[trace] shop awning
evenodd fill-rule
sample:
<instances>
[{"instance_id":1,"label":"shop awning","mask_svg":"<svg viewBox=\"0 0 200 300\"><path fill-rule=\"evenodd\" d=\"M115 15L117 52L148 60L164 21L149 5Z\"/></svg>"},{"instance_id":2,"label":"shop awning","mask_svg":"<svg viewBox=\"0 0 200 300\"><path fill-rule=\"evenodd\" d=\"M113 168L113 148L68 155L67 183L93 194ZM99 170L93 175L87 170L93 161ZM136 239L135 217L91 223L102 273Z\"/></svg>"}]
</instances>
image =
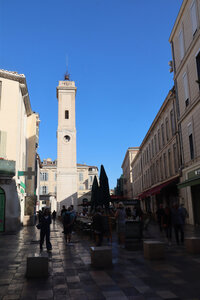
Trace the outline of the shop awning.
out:
<instances>
[{"instance_id":1,"label":"shop awning","mask_svg":"<svg viewBox=\"0 0 200 300\"><path fill-rule=\"evenodd\" d=\"M188 186L192 186L200 184L200 176L197 176L197 177L190 179L186 180L183 182L178 184L177 187L180 189Z\"/></svg>"},{"instance_id":2,"label":"shop awning","mask_svg":"<svg viewBox=\"0 0 200 300\"><path fill-rule=\"evenodd\" d=\"M179 178L175 178L173 179L163 183L148 190L139 195L139 198L142 199L143 199L152 195L154 195L159 194L161 190L165 187L166 187L172 183L175 183L178 179Z\"/></svg>"}]
</instances>

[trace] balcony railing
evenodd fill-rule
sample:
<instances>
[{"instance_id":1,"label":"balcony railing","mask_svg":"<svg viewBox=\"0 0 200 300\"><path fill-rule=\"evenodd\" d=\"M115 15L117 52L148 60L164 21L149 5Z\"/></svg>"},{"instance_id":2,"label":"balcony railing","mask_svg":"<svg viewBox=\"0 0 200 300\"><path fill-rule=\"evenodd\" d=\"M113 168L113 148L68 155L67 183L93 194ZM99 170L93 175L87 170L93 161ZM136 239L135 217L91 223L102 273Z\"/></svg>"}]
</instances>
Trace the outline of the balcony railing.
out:
<instances>
[{"instance_id":1,"label":"balcony railing","mask_svg":"<svg viewBox=\"0 0 200 300\"><path fill-rule=\"evenodd\" d=\"M15 163L16 165L15 161L9 160L0 159L0 176L6 177L8 177L6 176L11 177L15 176Z\"/></svg>"}]
</instances>

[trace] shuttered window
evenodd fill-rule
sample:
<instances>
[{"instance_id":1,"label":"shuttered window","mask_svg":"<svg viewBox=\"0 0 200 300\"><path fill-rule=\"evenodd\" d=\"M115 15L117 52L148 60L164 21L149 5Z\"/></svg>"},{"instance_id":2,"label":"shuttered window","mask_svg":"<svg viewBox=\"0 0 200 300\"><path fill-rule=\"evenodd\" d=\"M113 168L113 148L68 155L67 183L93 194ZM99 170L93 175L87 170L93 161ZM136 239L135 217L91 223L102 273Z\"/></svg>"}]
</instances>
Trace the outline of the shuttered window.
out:
<instances>
[{"instance_id":1,"label":"shuttered window","mask_svg":"<svg viewBox=\"0 0 200 300\"><path fill-rule=\"evenodd\" d=\"M193 136L193 132L192 125L190 122L188 125L188 134L189 140L190 154L190 158L193 159L194 159L194 149Z\"/></svg>"},{"instance_id":2,"label":"shuttered window","mask_svg":"<svg viewBox=\"0 0 200 300\"><path fill-rule=\"evenodd\" d=\"M2 158L6 158L6 150L7 136L7 132L1 131L0 131L0 157Z\"/></svg>"},{"instance_id":3,"label":"shuttered window","mask_svg":"<svg viewBox=\"0 0 200 300\"><path fill-rule=\"evenodd\" d=\"M182 60L184 56L184 42L183 35L183 31L182 29L179 33L179 40L180 54L180 59Z\"/></svg>"},{"instance_id":4,"label":"shuttered window","mask_svg":"<svg viewBox=\"0 0 200 300\"><path fill-rule=\"evenodd\" d=\"M193 1L193 2L190 8L191 20L192 26L192 30L193 36L194 34L197 30L197 21L196 6L196 1Z\"/></svg>"},{"instance_id":5,"label":"shuttered window","mask_svg":"<svg viewBox=\"0 0 200 300\"><path fill-rule=\"evenodd\" d=\"M189 98L189 94L188 81L188 79L187 74L186 71L183 75L183 80L184 90L185 96L185 100L186 102Z\"/></svg>"}]
</instances>

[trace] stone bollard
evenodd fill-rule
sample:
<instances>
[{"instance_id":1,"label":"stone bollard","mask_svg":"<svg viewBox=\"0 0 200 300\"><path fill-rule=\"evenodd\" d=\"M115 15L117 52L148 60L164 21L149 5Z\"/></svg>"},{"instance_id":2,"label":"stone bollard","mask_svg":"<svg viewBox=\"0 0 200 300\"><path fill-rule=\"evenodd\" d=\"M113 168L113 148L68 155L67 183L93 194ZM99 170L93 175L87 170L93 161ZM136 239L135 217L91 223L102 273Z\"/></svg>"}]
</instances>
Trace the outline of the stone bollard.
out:
<instances>
[{"instance_id":1,"label":"stone bollard","mask_svg":"<svg viewBox=\"0 0 200 300\"><path fill-rule=\"evenodd\" d=\"M27 260L26 277L28 278L32 278L47 277L48 275L48 253L36 254L37 253L28 255Z\"/></svg>"},{"instance_id":2,"label":"stone bollard","mask_svg":"<svg viewBox=\"0 0 200 300\"><path fill-rule=\"evenodd\" d=\"M200 237L187 237L189 238L185 238L185 244L186 250L188 253L195 254L199 254L200 252Z\"/></svg>"},{"instance_id":3,"label":"stone bollard","mask_svg":"<svg viewBox=\"0 0 200 300\"><path fill-rule=\"evenodd\" d=\"M147 240L143 242L144 254L144 258L151 260L163 259L164 257L164 243L163 243L159 241L151 240Z\"/></svg>"},{"instance_id":4,"label":"stone bollard","mask_svg":"<svg viewBox=\"0 0 200 300\"><path fill-rule=\"evenodd\" d=\"M112 266L112 248L108 246L102 246L98 247L91 247L91 262L92 266L96 267L97 268L106 268Z\"/></svg>"}]
</instances>

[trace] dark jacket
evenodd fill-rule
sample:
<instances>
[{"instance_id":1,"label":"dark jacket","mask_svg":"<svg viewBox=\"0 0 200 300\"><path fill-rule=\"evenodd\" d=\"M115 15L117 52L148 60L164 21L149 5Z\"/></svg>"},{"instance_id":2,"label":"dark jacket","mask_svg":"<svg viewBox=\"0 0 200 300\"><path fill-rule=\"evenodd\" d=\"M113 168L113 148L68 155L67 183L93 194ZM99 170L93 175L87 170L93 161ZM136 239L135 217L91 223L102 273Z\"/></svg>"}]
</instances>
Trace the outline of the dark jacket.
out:
<instances>
[{"instance_id":1,"label":"dark jacket","mask_svg":"<svg viewBox=\"0 0 200 300\"><path fill-rule=\"evenodd\" d=\"M46 216L42 215L41 218L40 225L41 223L41 230L44 231L49 231L50 229L51 220L51 216L50 215Z\"/></svg>"}]
</instances>

